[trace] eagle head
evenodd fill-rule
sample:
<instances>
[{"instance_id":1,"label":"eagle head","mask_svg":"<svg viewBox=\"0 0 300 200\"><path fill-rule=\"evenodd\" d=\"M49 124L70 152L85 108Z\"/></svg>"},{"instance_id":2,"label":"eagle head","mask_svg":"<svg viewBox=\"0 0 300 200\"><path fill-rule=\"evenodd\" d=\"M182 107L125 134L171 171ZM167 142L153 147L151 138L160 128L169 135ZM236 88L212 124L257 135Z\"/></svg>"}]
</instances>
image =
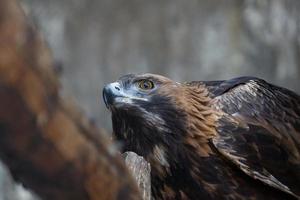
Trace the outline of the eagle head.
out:
<instances>
[{"instance_id":1,"label":"eagle head","mask_svg":"<svg viewBox=\"0 0 300 200\"><path fill-rule=\"evenodd\" d=\"M176 151L184 134L186 117L185 112L175 104L173 94L180 95L176 91L180 90L181 84L175 82L162 76L150 74L136 75L130 74L122 77L118 80L105 86L103 90L103 97L106 105L112 114L112 118L113 132L116 140L121 142L122 146L122 151L133 151L146 158L155 151L160 151L161 154L165 154L166 150L171 150ZM160 155L161 162L167 162L165 155Z\"/></svg>"},{"instance_id":2,"label":"eagle head","mask_svg":"<svg viewBox=\"0 0 300 200\"><path fill-rule=\"evenodd\" d=\"M116 140L120 142L122 147L122 152L128 151L132 151L144 157L153 165L157 165L169 167L170 163L176 163L179 165L182 157L186 157L186 145L193 145L187 140L194 137L193 133L203 133L206 129L199 132L197 129L201 128L201 124L206 125L200 120L209 118L197 113L205 110L205 104L207 104L207 93L200 87L191 87L190 85L178 83L160 75L148 74L136 75L130 74L121 77L115 82L106 85L103 90L103 96L105 104L112 114L113 133ZM199 93L203 93L206 98L199 98Z\"/></svg>"}]
</instances>

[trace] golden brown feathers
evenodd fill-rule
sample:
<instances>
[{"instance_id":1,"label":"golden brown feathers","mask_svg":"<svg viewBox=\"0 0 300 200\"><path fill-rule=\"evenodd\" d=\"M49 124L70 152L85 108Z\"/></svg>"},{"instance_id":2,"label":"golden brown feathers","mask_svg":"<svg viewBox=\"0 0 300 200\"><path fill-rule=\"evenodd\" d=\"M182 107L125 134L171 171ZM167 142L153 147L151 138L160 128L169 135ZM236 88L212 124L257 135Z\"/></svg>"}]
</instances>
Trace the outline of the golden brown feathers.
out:
<instances>
[{"instance_id":1,"label":"golden brown feathers","mask_svg":"<svg viewBox=\"0 0 300 200\"><path fill-rule=\"evenodd\" d=\"M243 77L226 81L194 82L181 84L162 76L150 74L136 75L131 74L122 77L116 82L104 87L104 100L112 112L112 118L114 134L117 140L123 144L122 151L133 151L143 156L150 162L152 169L152 192L155 199L287 199L298 198L300 191L300 160L299 155L300 143L300 97L291 91L272 85L262 80L251 77ZM150 87L139 88L139 83L144 80L151 81Z\"/></svg>"}]
</instances>

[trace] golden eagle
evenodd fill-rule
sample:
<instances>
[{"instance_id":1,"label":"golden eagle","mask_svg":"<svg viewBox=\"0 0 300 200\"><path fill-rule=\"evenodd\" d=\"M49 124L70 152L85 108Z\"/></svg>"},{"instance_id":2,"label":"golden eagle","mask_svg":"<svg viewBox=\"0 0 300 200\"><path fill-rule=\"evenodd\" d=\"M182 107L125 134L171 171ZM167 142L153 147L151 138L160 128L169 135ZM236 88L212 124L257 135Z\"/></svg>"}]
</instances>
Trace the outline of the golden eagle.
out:
<instances>
[{"instance_id":1,"label":"golden eagle","mask_svg":"<svg viewBox=\"0 0 300 200\"><path fill-rule=\"evenodd\" d=\"M132 151L144 157L151 165L152 170L151 175L152 194L155 199L288 199L299 199L300 195L300 96L289 90L276 86L254 77L243 77L220 81L197 81L186 83L179 83L159 75L149 74L135 75L131 74L121 77L118 81L106 85L103 91L104 100L112 115L112 120L114 137L123 144L122 151Z\"/></svg>"}]
</instances>

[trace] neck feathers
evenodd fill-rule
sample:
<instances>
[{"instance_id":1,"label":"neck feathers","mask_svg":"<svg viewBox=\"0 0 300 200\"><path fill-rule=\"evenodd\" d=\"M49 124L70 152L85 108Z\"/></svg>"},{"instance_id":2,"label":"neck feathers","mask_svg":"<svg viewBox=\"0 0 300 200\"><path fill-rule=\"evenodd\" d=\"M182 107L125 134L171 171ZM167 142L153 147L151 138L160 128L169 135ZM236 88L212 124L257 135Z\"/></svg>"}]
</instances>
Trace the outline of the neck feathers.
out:
<instances>
[{"instance_id":1,"label":"neck feathers","mask_svg":"<svg viewBox=\"0 0 300 200\"><path fill-rule=\"evenodd\" d=\"M193 137L200 137L204 139L210 139L216 135L216 122L218 118L218 114L211 106L211 98L209 97L209 93L205 86L200 84L194 84L192 85L186 85L184 91L185 89L185 110L187 114L187 122L189 130L189 134Z\"/></svg>"},{"instance_id":2,"label":"neck feathers","mask_svg":"<svg viewBox=\"0 0 300 200\"><path fill-rule=\"evenodd\" d=\"M206 157L213 153L208 143L210 139L216 136L216 124L219 114L212 108L211 103L211 98L209 97L209 93L205 86L200 83L194 83L192 84L186 84L184 89L185 93L184 95L185 99L185 111L187 114L187 131L188 133L185 139L185 143L192 152L190 153L196 153L200 156Z\"/></svg>"},{"instance_id":3,"label":"neck feathers","mask_svg":"<svg viewBox=\"0 0 300 200\"><path fill-rule=\"evenodd\" d=\"M175 101L175 105L185 113L185 127L181 145L177 145L180 153L175 158L175 160L171 160L174 156L174 152L163 151L165 149L155 149L151 162L156 164L152 165L153 173L153 180L164 180L161 182L168 182L164 187L159 189L155 188L153 192L160 194L159 190L167 190L168 184L172 187L173 185L178 185L182 188L185 188L187 184L192 187L195 192L198 196L197 197L189 196L190 199L194 199L202 195L207 198L203 188L211 186L201 179L203 171L205 174L205 167L212 168L215 163L211 161L214 154L209 143L210 139L216 136L216 122L219 115L211 106L211 99L208 90L202 84L194 85L183 84L176 91L171 92L176 94L176 96L172 95L172 99ZM193 195L188 191L181 191L179 195ZM168 159L164 159L163 155L167 155ZM174 196L168 196L172 200ZM162 194L172 194L173 193L163 193ZM174 195L177 192L174 190Z\"/></svg>"}]
</instances>

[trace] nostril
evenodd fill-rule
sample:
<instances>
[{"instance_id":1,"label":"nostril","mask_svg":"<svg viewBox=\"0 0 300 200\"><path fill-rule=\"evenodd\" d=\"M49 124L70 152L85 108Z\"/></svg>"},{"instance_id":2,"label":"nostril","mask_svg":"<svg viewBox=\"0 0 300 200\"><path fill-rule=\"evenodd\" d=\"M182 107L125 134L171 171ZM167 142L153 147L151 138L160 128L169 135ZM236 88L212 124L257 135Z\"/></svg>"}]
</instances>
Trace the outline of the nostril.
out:
<instances>
[{"instance_id":1,"label":"nostril","mask_svg":"<svg viewBox=\"0 0 300 200\"><path fill-rule=\"evenodd\" d=\"M120 91L120 88L117 86L115 86L115 89L119 91Z\"/></svg>"}]
</instances>

